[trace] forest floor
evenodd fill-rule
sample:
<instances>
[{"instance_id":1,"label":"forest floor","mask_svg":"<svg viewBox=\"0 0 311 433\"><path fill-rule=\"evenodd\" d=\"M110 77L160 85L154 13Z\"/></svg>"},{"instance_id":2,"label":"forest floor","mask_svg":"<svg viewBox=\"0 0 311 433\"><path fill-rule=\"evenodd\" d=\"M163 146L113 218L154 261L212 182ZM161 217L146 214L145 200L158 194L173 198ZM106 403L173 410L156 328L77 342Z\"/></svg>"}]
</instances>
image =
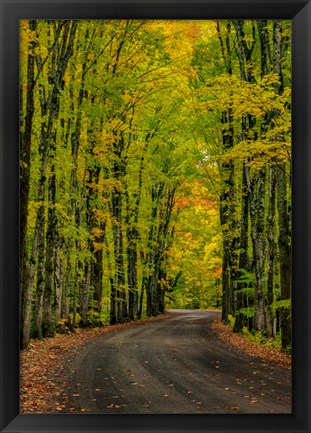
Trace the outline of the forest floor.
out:
<instances>
[{"instance_id":1,"label":"forest floor","mask_svg":"<svg viewBox=\"0 0 311 433\"><path fill-rule=\"evenodd\" d=\"M251 342L244 336L235 334L227 327L220 323L220 313L215 311L201 311L173 310L169 313L155 318L97 329L81 329L74 333L32 342L29 348L21 352L21 413L291 413L291 356Z\"/></svg>"}]
</instances>

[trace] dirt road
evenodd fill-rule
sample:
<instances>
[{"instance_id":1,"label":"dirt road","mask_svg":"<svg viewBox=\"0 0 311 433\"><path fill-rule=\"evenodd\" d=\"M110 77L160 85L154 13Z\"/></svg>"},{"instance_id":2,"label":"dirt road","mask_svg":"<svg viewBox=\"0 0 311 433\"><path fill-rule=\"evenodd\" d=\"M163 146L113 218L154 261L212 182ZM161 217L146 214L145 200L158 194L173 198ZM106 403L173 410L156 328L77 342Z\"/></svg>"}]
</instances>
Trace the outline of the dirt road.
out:
<instances>
[{"instance_id":1,"label":"dirt road","mask_svg":"<svg viewBox=\"0 0 311 433\"><path fill-rule=\"evenodd\" d=\"M129 414L234 413L291 413L291 372L276 365L270 365L260 360L241 353L235 348L219 339L210 326L211 322L219 317L219 313L211 311L179 310L166 319L128 328L97 337L85 346L75 357L73 367L75 372L70 379L74 404L89 413Z\"/></svg>"}]
</instances>

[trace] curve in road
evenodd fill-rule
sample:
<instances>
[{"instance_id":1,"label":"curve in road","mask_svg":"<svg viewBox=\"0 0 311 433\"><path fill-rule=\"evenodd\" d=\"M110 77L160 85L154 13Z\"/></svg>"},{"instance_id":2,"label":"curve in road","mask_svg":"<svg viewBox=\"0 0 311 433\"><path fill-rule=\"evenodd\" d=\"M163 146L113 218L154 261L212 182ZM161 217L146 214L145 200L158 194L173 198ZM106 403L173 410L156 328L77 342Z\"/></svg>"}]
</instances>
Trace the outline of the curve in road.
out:
<instances>
[{"instance_id":1,"label":"curve in road","mask_svg":"<svg viewBox=\"0 0 311 433\"><path fill-rule=\"evenodd\" d=\"M75 405L89 413L146 414L237 413L291 413L291 371L241 353L235 348L219 339L216 333L210 327L211 322L219 319L219 313L214 311L178 310L168 318L136 326L132 326L107 335L99 336L84 346L74 360L74 373L71 379Z\"/></svg>"}]
</instances>

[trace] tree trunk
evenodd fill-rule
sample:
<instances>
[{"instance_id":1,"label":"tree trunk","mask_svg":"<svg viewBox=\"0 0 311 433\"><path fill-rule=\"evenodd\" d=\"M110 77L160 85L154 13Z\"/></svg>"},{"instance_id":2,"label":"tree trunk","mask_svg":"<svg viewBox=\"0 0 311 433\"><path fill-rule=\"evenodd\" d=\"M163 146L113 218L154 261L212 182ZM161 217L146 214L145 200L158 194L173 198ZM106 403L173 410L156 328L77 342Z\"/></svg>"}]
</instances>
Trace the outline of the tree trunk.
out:
<instances>
[{"instance_id":1,"label":"tree trunk","mask_svg":"<svg viewBox=\"0 0 311 433\"><path fill-rule=\"evenodd\" d=\"M129 319L132 320L136 319L138 308L138 298L137 275L137 245L138 233L136 227L132 227L127 229L127 239L128 245L127 249L128 267L128 273L127 271L128 279L128 286L129 290L128 301L128 305Z\"/></svg>"},{"instance_id":2,"label":"tree trunk","mask_svg":"<svg viewBox=\"0 0 311 433\"><path fill-rule=\"evenodd\" d=\"M39 229L38 231L39 224L38 220L39 216L39 213L37 213L35 231L33 241L31 254L28 267L27 279L24 280L25 287L25 291L23 299L23 317L22 340L22 348L26 348L28 346L30 337L30 323L31 311L33 292L33 287L38 249L39 237Z\"/></svg>"},{"instance_id":3,"label":"tree trunk","mask_svg":"<svg viewBox=\"0 0 311 433\"><path fill-rule=\"evenodd\" d=\"M148 279L146 274L147 272L147 260L143 251L140 251L140 254L142 266L142 275L141 288L139 297L139 301L137 318L141 320L143 310L143 306L144 294L146 290L147 285L147 281Z\"/></svg>"},{"instance_id":4,"label":"tree trunk","mask_svg":"<svg viewBox=\"0 0 311 433\"><path fill-rule=\"evenodd\" d=\"M54 263L57 219L55 212L55 194L56 190L54 169L52 166L52 176L49 183L49 199L48 220L48 224L46 236L46 251L45 274L45 287L43 301L43 322L44 336L51 337L54 333L52 326L52 307L53 285Z\"/></svg>"},{"instance_id":5,"label":"tree trunk","mask_svg":"<svg viewBox=\"0 0 311 433\"><path fill-rule=\"evenodd\" d=\"M88 322L89 297L90 288L91 270L91 263L89 262L85 265L84 270L84 279L81 284L81 312L82 322L83 326L87 326Z\"/></svg>"},{"instance_id":6,"label":"tree trunk","mask_svg":"<svg viewBox=\"0 0 311 433\"><path fill-rule=\"evenodd\" d=\"M236 232L237 228L236 214L234 201L235 201L234 166L232 162L222 164L222 190L220 200L220 220L223 236L223 255L222 262L223 276L222 280L223 288L223 298L222 321L228 322L228 314L234 314L233 297L235 287L234 283L237 278L236 272L237 268L237 251L238 241ZM223 136L223 147L225 151L233 146L233 131L231 114L229 112L229 129L230 133L227 132L227 117L224 113L223 120L224 129Z\"/></svg>"},{"instance_id":7,"label":"tree trunk","mask_svg":"<svg viewBox=\"0 0 311 433\"><path fill-rule=\"evenodd\" d=\"M272 306L274 299L274 278L275 256L276 252L275 243L275 231L276 227L275 222L276 191L276 178L275 167L271 166L269 170L269 189L268 193L269 199L269 203L267 223L267 239L268 243L267 260L267 329L266 329L268 336L273 336L273 315Z\"/></svg>"},{"instance_id":8,"label":"tree trunk","mask_svg":"<svg viewBox=\"0 0 311 433\"><path fill-rule=\"evenodd\" d=\"M113 325L117 323L117 309L116 290L114 280L114 273L112 267L109 247L108 242L106 236L104 240L105 244L105 248L107 259L108 266L108 270L110 285L110 324Z\"/></svg>"},{"instance_id":9,"label":"tree trunk","mask_svg":"<svg viewBox=\"0 0 311 433\"><path fill-rule=\"evenodd\" d=\"M45 256L44 239L45 223L44 210L43 199L41 205L38 211L37 218L38 226L37 224L38 236L38 248L37 271L37 279L36 296L36 300L34 314L34 321L33 338L37 338L41 339L43 335L42 332L42 308L44 288L45 279L44 276L44 262ZM44 191L44 187L41 183L41 190Z\"/></svg>"},{"instance_id":10,"label":"tree trunk","mask_svg":"<svg viewBox=\"0 0 311 433\"><path fill-rule=\"evenodd\" d=\"M61 256L61 244L63 244L58 237L56 242L54 263L55 265L54 279L55 295L55 305L54 309L55 319L55 326L59 322L61 317L62 303L63 290L64 270L64 260Z\"/></svg>"},{"instance_id":11,"label":"tree trunk","mask_svg":"<svg viewBox=\"0 0 311 433\"><path fill-rule=\"evenodd\" d=\"M265 194L266 172L265 167L255 172L251 179L248 169L246 175L247 186L249 194L250 217L251 223L251 234L253 249L253 266L255 274L254 305L254 317L253 324L255 329L259 331L265 332L267 327L266 305L267 301L264 281L266 252L265 245ZM244 21L238 20L234 22L237 39L237 53L240 66L240 71L241 79L250 83L254 83L255 79L253 71L252 53L255 47L255 37L252 42L248 43L245 37L244 26ZM260 21L257 26L260 38L261 48L261 72L262 76L266 75L268 71L268 43L267 39L268 35L266 27L267 21ZM243 125L245 139L249 136L256 140L256 134L252 130L255 125L255 119L249 115L248 118L248 125ZM255 35L255 24L252 24L253 33Z\"/></svg>"},{"instance_id":12,"label":"tree trunk","mask_svg":"<svg viewBox=\"0 0 311 433\"><path fill-rule=\"evenodd\" d=\"M40 146L41 167L39 185L38 201L40 205L38 212L36 231L38 229L38 259L37 282L37 293L34 320L34 337L42 338L42 300L44 289L44 268L45 250L44 237L45 221L44 206L47 163L51 144L55 142L55 132L53 131L58 114L59 108L59 94L61 87L64 74L73 51L73 44L77 23L68 21L64 25L59 22L58 29L63 28L62 42L59 54L58 64L53 64L53 85L51 91L47 93L41 85L40 96L41 114L44 119L47 115L47 120L42 123L41 131ZM47 335L51 330L50 322L51 315L47 299L51 300L51 277L52 273L48 262L47 272L48 282L46 289L45 301L46 311L45 319L47 320ZM42 60L40 54L36 54L36 58L38 69L42 70ZM53 243L49 242L47 246L49 250L48 260L52 260ZM48 233L54 232L54 228L49 227ZM59 38L60 31L56 33ZM48 222L51 223L51 217Z\"/></svg>"},{"instance_id":13,"label":"tree trunk","mask_svg":"<svg viewBox=\"0 0 311 433\"><path fill-rule=\"evenodd\" d=\"M70 309L71 289L71 274L72 270L70 258L71 250L71 243L68 243L67 248L66 255L67 253L66 266L65 288L65 289L64 293L62 297L62 303L61 312L62 310L61 316L67 320L69 320Z\"/></svg>"},{"instance_id":14,"label":"tree trunk","mask_svg":"<svg viewBox=\"0 0 311 433\"><path fill-rule=\"evenodd\" d=\"M246 272L248 271L249 264L248 253L248 242L249 220L249 195L247 185L246 176L246 172L250 169L243 163L242 175L241 196L241 200L242 204L241 209L241 220L240 243L239 268L237 273L237 277L241 277L243 275L241 271L242 270ZM239 310L247 308L247 301L246 296L241 290L247 287L245 283L238 281L236 294L237 298L236 312L235 316L234 331L238 332L242 331L243 327L249 325L250 318L241 313Z\"/></svg>"},{"instance_id":15,"label":"tree trunk","mask_svg":"<svg viewBox=\"0 0 311 433\"><path fill-rule=\"evenodd\" d=\"M146 313L149 317L153 315L154 309L154 302L156 302L156 296L154 292L156 291L155 283L156 275L155 277L156 269L156 243L157 227L156 218L163 195L164 184L165 183L161 182L157 185L153 185L151 193L152 207L149 221L150 223L150 228L148 238L146 260L146 279Z\"/></svg>"},{"instance_id":16,"label":"tree trunk","mask_svg":"<svg viewBox=\"0 0 311 433\"><path fill-rule=\"evenodd\" d=\"M90 284L94 286L94 292L95 308L96 310L100 315L102 307L101 305L102 299L102 290L103 268L103 251L101 248L94 253L94 258L92 277L93 282Z\"/></svg>"},{"instance_id":17,"label":"tree trunk","mask_svg":"<svg viewBox=\"0 0 311 433\"><path fill-rule=\"evenodd\" d=\"M115 296L116 298L116 304L117 322L123 322L127 317L126 295L125 288L125 277L123 251L123 232L122 209L122 193L119 191L114 191L112 199L112 203L113 215L115 222L113 225L114 247L115 266L114 281L114 286L116 290Z\"/></svg>"},{"instance_id":18,"label":"tree trunk","mask_svg":"<svg viewBox=\"0 0 311 433\"><path fill-rule=\"evenodd\" d=\"M290 225L290 215L287 194L287 187L288 179L286 173L286 164L280 163L276 168L277 207L278 213L279 236L278 240L278 244L280 260L280 276L281 300L285 300L290 301L291 297L291 248ZM280 94L283 88L283 79L281 65L282 37L282 20L275 20L273 28L273 45L274 49L273 56L273 72L279 75L280 83L275 85L275 89L276 93ZM291 344L291 325L290 308L282 307L280 311L280 318L281 338L282 348L285 349ZM280 114L276 112L274 114L276 118Z\"/></svg>"},{"instance_id":19,"label":"tree trunk","mask_svg":"<svg viewBox=\"0 0 311 433\"><path fill-rule=\"evenodd\" d=\"M222 321L227 323L229 314L234 314L235 309L234 302L234 298L235 282L237 278L237 264L238 260L237 253L238 245L237 228L237 220L235 200L234 162L232 161L221 164L221 176L220 211L220 220L223 237L223 250L222 265L223 273L222 284L223 288L222 317ZM222 32L220 22L217 21L217 30L223 59L225 63L226 73L232 77L231 45L230 42L231 22L228 21L224 32ZM234 143L233 112L231 108L222 113L221 121L223 129L222 132L222 143L223 151L225 152L233 147Z\"/></svg>"},{"instance_id":20,"label":"tree trunk","mask_svg":"<svg viewBox=\"0 0 311 433\"><path fill-rule=\"evenodd\" d=\"M27 70L27 84L26 111L24 127L24 131L20 135L20 159L21 157L20 180L20 299L20 310L21 314L20 323L21 347L26 348L29 342L30 334L30 316L31 310L32 288L28 283L29 273L29 267L27 251L27 228L28 206L29 197L30 165L31 141L34 110L34 88L35 84L34 69L35 64L34 55L34 50L37 44L37 41L30 41ZM36 20L29 20L29 30L33 32L36 30ZM21 88L21 97L23 92Z\"/></svg>"},{"instance_id":21,"label":"tree trunk","mask_svg":"<svg viewBox=\"0 0 311 433\"><path fill-rule=\"evenodd\" d=\"M277 202L279 231L278 244L280 260L280 278L281 300L291 300L291 257L290 234L290 218L288 209L286 167L284 163L276 168ZM281 338L282 348L285 349L291 344L291 315L290 308L286 307L282 307L280 311L280 318Z\"/></svg>"},{"instance_id":22,"label":"tree trunk","mask_svg":"<svg viewBox=\"0 0 311 433\"><path fill-rule=\"evenodd\" d=\"M250 205L251 227L251 233L253 248L253 261L256 280L254 296L254 327L257 331L266 332L267 319L266 314L266 297L264 280L265 270L266 243L265 240L265 193L266 171L265 167L258 172L257 177L252 180L251 201Z\"/></svg>"}]
</instances>

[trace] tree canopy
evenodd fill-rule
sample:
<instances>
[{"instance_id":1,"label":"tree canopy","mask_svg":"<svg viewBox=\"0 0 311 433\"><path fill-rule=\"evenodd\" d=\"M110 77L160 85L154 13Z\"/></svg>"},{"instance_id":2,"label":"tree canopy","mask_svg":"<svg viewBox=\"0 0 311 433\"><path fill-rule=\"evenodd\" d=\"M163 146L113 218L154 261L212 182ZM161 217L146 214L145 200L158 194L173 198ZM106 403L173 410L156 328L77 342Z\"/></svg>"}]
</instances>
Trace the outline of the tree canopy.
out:
<instances>
[{"instance_id":1,"label":"tree canopy","mask_svg":"<svg viewBox=\"0 0 311 433\"><path fill-rule=\"evenodd\" d=\"M280 334L283 349L288 349L291 341L290 301L291 293L291 29L290 21L272 20L181 21L167 20L24 20L20 26L20 163L21 181L20 210L21 228L20 269L21 343L26 348L30 338L39 338L79 326L98 326L162 314L168 307L185 308L222 308L222 321L234 318L234 330L239 331L246 327L275 338Z\"/></svg>"}]
</instances>

